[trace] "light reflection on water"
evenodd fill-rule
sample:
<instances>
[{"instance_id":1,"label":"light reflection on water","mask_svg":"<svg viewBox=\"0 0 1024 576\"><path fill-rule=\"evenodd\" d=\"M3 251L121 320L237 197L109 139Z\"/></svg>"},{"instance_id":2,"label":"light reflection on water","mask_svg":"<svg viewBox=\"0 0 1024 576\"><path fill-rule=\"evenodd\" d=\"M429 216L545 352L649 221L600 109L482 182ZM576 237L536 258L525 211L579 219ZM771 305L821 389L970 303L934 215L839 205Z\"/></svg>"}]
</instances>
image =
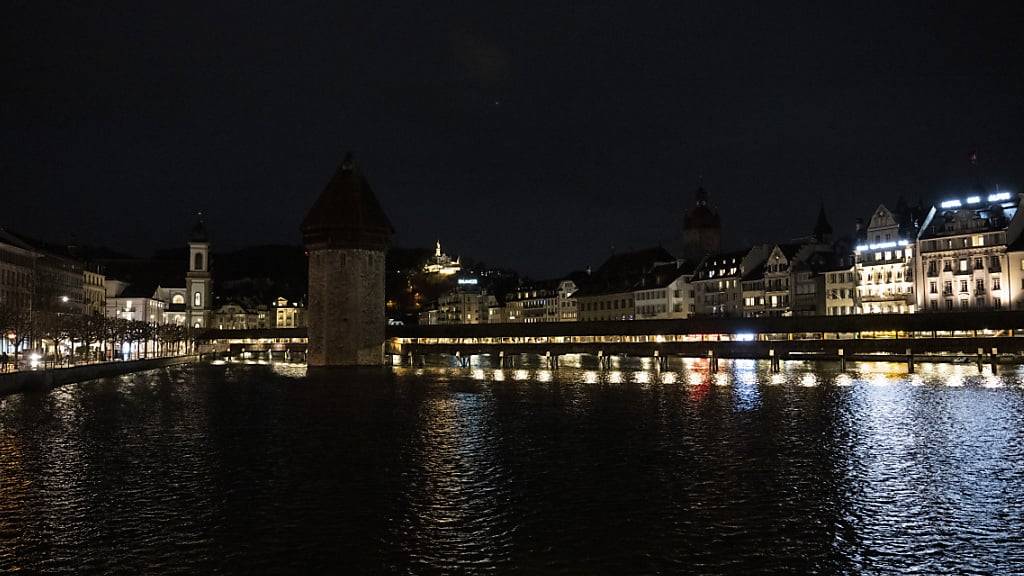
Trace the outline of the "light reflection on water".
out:
<instances>
[{"instance_id":1,"label":"light reflection on water","mask_svg":"<svg viewBox=\"0 0 1024 576\"><path fill-rule=\"evenodd\" d=\"M707 360L672 361L667 371L627 358L604 370L526 364L516 369L429 367L311 373L294 364L191 366L89 382L43 393L0 397L0 572L255 573L279 572L426 573L440 572L603 573L734 573L1012 573L1024 564L1024 393L1020 369L921 364L909 375L904 364L850 362L844 374L834 364L783 363L782 373L770 374L766 362L720 360L720 373L709 373Z\"/></svg>"}]
</instances>

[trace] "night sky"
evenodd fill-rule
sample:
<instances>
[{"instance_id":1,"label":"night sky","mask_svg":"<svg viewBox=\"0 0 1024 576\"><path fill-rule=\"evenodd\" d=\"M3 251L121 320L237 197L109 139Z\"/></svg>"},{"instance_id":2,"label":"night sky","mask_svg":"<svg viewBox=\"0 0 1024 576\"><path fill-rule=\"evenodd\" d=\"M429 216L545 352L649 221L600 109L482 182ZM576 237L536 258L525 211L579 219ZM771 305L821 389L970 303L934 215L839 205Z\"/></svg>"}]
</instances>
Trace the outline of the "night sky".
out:
<instances>
[{"instance_id":1,"label":"night sky","mask_svg":"<svg viewBox=\"0 0 1024 576\"><path fill-rule=\"evenodd\" d=\"M140 254L183 242L196 209L205 210L217 248L300 241L299 222L348 149L355 153L398 231L397 245L429 247L438 236L450 252L546 277L597 264L611 252L670 240L677 234L700 175L722 215L725 248L808 233L822 199L837 231L846 232L880 202L935 198L961 189L969 151L977 150L987 181L1018 192L1024 185L1024 2L984 7L964 1L957 10L896 2L790 7L751 3L543 3L422 3L269 3L185 2L77 3L11 2L1 22L4 65L0 224L57 241L99 244Z\"/></svg>"}]
</instances>

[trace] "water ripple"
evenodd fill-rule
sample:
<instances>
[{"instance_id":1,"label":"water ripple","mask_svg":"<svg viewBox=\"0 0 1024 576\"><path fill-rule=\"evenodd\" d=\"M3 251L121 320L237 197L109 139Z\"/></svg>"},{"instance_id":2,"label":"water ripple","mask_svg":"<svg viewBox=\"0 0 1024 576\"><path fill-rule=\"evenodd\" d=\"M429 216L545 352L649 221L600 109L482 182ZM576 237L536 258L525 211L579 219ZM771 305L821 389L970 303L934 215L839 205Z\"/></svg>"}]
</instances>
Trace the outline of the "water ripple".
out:
<instances>
[{"instance_id":1,"label":"water ripple","mask_svg":"<svg viewBox=\"0 0 1024 576\"><path fill-rule=\"evenodd\" d=\"M721 361L722 372L710 375L706 362L691 361L660 371L638 360L623 359L609 371L575 367L553 370L527 364L514 369L430 367L306 374L304 366L227 364L179 367L64 387L51 392L0 397L0 572L214 574L339 572L364 573L525 573L529 574L1022 573L1024 552L1024 386L1017 368L996 375L968 366L921 365L914 376L895 364L861 363L841 375L835 368L787 361L781 374L768 374L765 363Z\"/></svg>"}]
</instances>

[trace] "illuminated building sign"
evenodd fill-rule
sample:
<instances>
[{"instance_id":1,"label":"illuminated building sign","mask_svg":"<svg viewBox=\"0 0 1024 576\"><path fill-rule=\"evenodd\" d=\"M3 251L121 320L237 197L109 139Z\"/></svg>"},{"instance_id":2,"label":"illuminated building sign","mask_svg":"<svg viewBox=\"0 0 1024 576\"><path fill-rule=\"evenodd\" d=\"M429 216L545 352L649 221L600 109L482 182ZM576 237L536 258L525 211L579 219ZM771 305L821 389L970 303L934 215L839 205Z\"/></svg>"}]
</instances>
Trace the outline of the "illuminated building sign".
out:
<instances>
[{"instance_id":1,"label":"illuminated building sign","mask_svg":"<svg viewBox=\"0 0 1024 576\"><path fill-rule=\"evenodd\" d=\"M880 243L860 245L856 246L856 251L860 252L864 251L885 249L889 249L910 245L907 240L894 241Z\"/></svg>"}]
</instances>

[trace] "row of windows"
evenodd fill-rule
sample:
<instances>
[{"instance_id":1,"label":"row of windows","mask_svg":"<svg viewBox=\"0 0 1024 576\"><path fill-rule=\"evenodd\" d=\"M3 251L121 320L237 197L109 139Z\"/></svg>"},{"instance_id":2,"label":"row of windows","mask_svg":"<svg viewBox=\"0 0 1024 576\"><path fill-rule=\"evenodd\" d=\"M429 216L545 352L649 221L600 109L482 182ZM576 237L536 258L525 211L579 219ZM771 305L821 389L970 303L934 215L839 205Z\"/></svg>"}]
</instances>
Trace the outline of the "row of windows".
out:
<instances>
[{"instance_id":1,"label":"row of windows","mask_svg":"<svg viewBox=\"0 0 1024 576\"><path fill-rule=\"evenodd\" d=\"M958 248L977 247L981 247L987 245L996 245L1003 244L1005 241L1002 232L997 234L979 235L953 239L953 238L930 240L924 242L924 248L929 251L946 250L950 250Z\"/></svg>"},{"instance_id":2,"label":"row of windows","mask_svg":"<svg viewBox=\"0 0 1024 576\"><path fill-rule=\"evenodd\" d=\"M985 283L984 279L977 279L975 282L975 293L984 293L985 289ZM952 281L945 281L943 284L943 294L952 294L954 285ZM969 284L969 280L959 280L960 293L968 293ZM1001 279L997 277L992 279L991 289L996 291L1001 289ZM929 284L929 294L938 294L938 283L932 280ZM1024 279L1022 279L1022 287L1024 287Z\"/></svg>"},{"instance_id":3,"label":"row of windows","mask_svg":"<svg viewBox=\"0 0 1024 576\"><path fill-rule=\"evenodd\" d=\"M581 303L581 311L589 311L608 310L626 308L632 308L634 305L634 300L631 298L627 298L623 299L617 299L608 301L590 302L585 302Z\"/></svg>"},{"instance_id":4,"label":"row of windows","mask_svg":"<svg viewBox=\"0 0 1024 576\"><path fill-rule=\"evenodd\" d=\"M856 277L854 272L836 272L827 274L827 281L830 283L854 282Z\"/></svg>"},{"instance_id":5,"label":"row of windows","mask_svg":"<svg viewBox=\"0 0 1024 576\"><path fill-rule=\"evenodd\" d=\"M970 298L963 298L959 300L959 310L970 310ZM1000 297L992 297L991 308L997 310L1002 309L1002 301ZM948 298L944 300L944 309L947 311L953 311L956 307L952 298ZM984 297L977 297L975 300L975 307L980 308L986 308L986 302ZM939 302L936 298L929 301L929 308L933 311L939 310Z\"/></svg>"},{"instance_id":6,"label":"row of windows","mask_svg":"<svg viewBox=\"0 0 1024 576\"><path fill-rule=\"evenodd\" d=\"M30 285L31 274L27 272L12 270L5 268L0 270L0 283L9 286L21 287L26 288Z\"/></svg>"},{"instance_id":7,"label":"row of windows","mask_svg":"<svg viewBox=\"0 0 1024 576\"><path fill-rule=\"evenodd\" d=\"M655 299L664 299L668 293L665 289L652 291L640 292L636 297L636 299L641 301Z\"/></svg>"},{"instance_id":8,"label":"row of windows","mask_svg":"<svg viewBox=\"0 0 1024 576\"><path fill-rule=\"evenodd\" d=\"M983 270L985 267L985 257L976 257L972 260L967 258L961 258L958 260L947 259L941 261L944 272L953 272L955 267L955 271L962 273L969 273L973 270ZM992 255L988 257L988 266L991 271L1000 271L1001 267L1000 260L998 255ZM928 262L928 271L929 275L936 275L938 271L939 260L932 260ZM1024 259L1021 263L1022 270L1024 270Z\"/></svg>"}]
</instances>

